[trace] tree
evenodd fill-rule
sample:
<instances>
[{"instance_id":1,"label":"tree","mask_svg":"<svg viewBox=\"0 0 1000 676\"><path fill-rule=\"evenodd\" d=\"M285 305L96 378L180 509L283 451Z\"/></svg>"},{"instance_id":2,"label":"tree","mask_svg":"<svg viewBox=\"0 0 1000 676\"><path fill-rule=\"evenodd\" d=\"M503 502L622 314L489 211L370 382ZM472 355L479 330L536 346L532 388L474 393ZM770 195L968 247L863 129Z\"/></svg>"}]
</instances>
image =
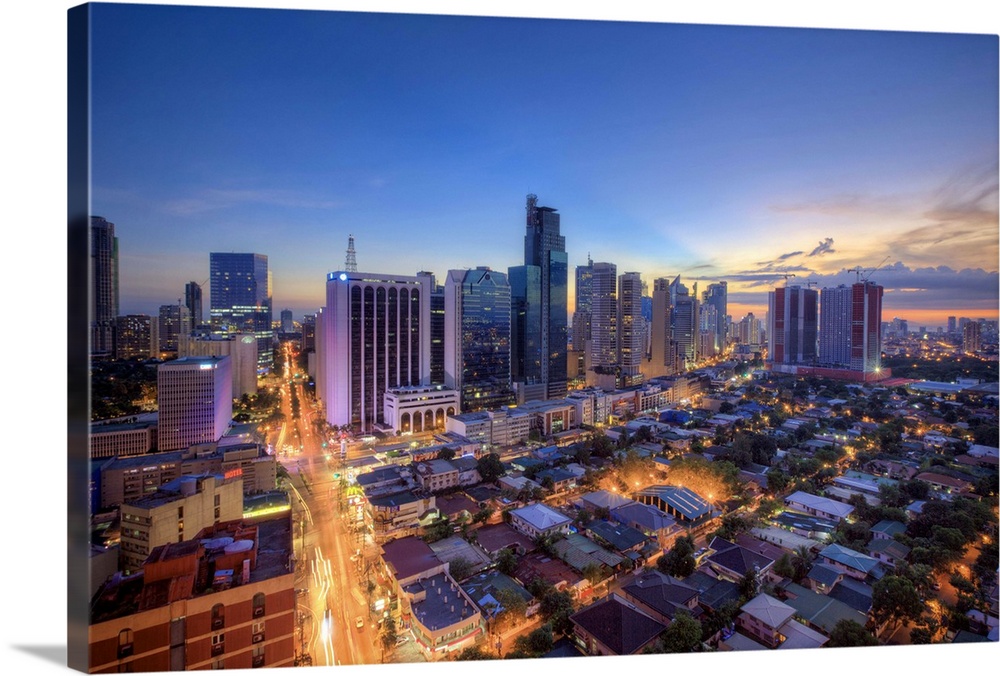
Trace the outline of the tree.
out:
<instances>
[{"instance_id":1,"label":"tree","mask_svg":"<svg viewBox=\"0 0 1000 676\"><path fill-rule=\"evenodd\" d=\"M457 582L465 579L471 575L473 571L473 564L466 559L460 557L451 561L449 565L449 571L451 575Z\"/></svg>"},{"instance_id":2,"label":"tree","mask_svg":"<svg viewBox=\"0 0 1000 676\"><path fill-rule=\"evenodd\" d=\"M472 518L472 523L477 524L484 523L490 519L495 512L494 508L488 506L481 509L474 514Z\"/></svg>"},{"instance_id":3,"label":"tree","mask_svg":"<svg viewBox=\"0 0 1000 676\"><path fill-rule=\"evenodd\" d=\"M492 483L496 481L505 474L505 470L498 454L494 453L490 453L479 458L477 462L477 469L483 481L487 483Z\"/></svg>"},{"instance_id":4,"label":"tree","mask_svg":"<svg viewBox=\"0 0 1000 676\"><path fill-rule=\"evenodd\" d=\"M496 657L479 646L472 646L461 651L456 657L457 660L462 661L487 660L492 660Z\"/></svg>"},{"instance_id":5,"label":"tree","mask_svg":"<svg viewBox=\"0 0 1000 676\"><path fill-rule=\"evenodd\" d=\"M550 623L553 633L568 634L574 630L569 618L573 611L573 601L568 591L556 591L552 589L541 598L539 611L543 620Z\"/></svg>"},{"instance_id":6,"label":"tree","mask_svg":"<svg viewBox=\"0 0 1000 676\"><path fill-rule=\"evenodd\" d=\"M394 618L390 616L384 618L379 636L380 643L382 648L383 656L386 651L394 648L398 637Z\"/></svg>"},{"instance_id":7,"label":"tree","mask_svg":"<svg viewBox=\"0 0 1000 676\"><path fill-rule=\"evenodd\" d=\"M887 575L874 584L872 599L872 609L876 619L880 624L887 623L893 630L901 624L919 618L923 610L923 603L914 585L909 579L894 575Z\"/></svg>"},{"instance_id":8,"label":"tree","mask_svg":"<svg viewBox=\"0 0 1000 676\"><path fill-rule=\"evenodd\" d=\"M456 454L455 450L450 448L445 447L438 451L437 455L437 459L450 460L454 458Z\"/></svg>"},{"instance_id":9,"label":"tree","mask_svg":"<svg viewBox=\"0 0 1000 676\"><path fill-rule=\"evenodd\" d=\"M523 597L518 593L511 589L504 588L495 592L495 597L502 610L499 617L505 625L514 625L518 624L525 619L525 615L527 608L527 603Z\"/></svg>"},{"instance_id":10,"label":"tree","mask_svg":"<svg viewBox=\"0 0 1000 676\"><path fill-rule=\"evenodd\" d=\"M514 575L518 565L518 560L516 555L510 548L505 548L499 551L497 559L497 570L502 573L509 576Z\"/></svg>"},{"instance_id":11,"label":"tree","mask_svg":"<svg viewBox=\"0 0 1000 676\"><path fill-rule=\"evenodd\" d=\"M744 574L739 583L740 597L748 601L756 597L759 592L760 582L757 571L750 569Z\"/></svg>"},{"instance_id":12,"label":"tree","mask_svg":"<svg viewBox=\"0 0 1000 676\"><path fill-rule=\"evenodd\" d=\"M523 653L529 656L537 657L549 652L552 648L554 641L552 628L549 624L545 624L526 635L519 636L515 639L513 653Z\"/></svg>"},{"instance_id":13,"label":"tree","mask_svg":"<svg viewBox=\"0 0 1000 676\"><path fill-rule=\"evenodd\" d=\"M702 633L702 627L700 622L687 613L679 611L662 635L661 642L665 653L679 653L695 651L700 645Z\"/></svg>"},{"instance_id":14,"label":"tree","mask_svg":"<svg viewBox=\"0 0 1000 676\"><path fill-rule=\"evenodd\" d=\"M838 621L830 633L830 639L826 646L831 647L849 647L874 646L878 644L877 639L864 626L853 620L845 618Z\"/></svg>"},{"instance_id":15,"label":"tree","mask_svg":"<svg viewBox=\"0 0 1000 676\"><path fill-rule=\"evenodd\" d=\"M680 578L686 577L695 571L696 563L694 557L695 545L693 539L689 534L678 538L671 549L657 561L657 566L660 572Z\"/></svg>"}]
</instances>

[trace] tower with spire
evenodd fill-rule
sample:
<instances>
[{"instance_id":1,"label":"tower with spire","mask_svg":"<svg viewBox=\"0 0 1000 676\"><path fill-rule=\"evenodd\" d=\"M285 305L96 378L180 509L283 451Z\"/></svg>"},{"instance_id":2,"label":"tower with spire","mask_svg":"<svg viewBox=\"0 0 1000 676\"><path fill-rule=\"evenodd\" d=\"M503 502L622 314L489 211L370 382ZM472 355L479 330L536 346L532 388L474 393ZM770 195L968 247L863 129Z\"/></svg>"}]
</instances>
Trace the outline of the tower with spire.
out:
<instances>
[{"instance_id":1,"label":"tower with spire","mask_svg":"<svg viewBox=\"0 0 1000 676\"><path fill-rule=\"evenodd\" d=\"M348 247L346 252L345 271L350 272L357 272L357 265L353 234L349 234Z\"/></svg>"}]
</instances>

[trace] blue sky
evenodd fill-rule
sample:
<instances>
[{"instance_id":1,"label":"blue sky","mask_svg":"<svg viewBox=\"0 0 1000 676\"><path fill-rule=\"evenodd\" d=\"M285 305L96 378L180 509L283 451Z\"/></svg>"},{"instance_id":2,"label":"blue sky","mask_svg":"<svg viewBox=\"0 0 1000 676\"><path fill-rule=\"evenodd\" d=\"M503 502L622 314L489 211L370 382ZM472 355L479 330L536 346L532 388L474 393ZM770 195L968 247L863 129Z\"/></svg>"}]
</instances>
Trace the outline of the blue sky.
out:
<instances>
[{"instance_id":1,"label":"blue sky","mask_svg":"<svg viewBox=\"0 0 1000 676\"><path fill-rule=\"evenodd\" d=\"M734 320L750 309L763 316L767 290L785 282L850 283L856 276L843 270L886 264L873 278L887 287L885 318L904 316L913 324L942 325L946 314L996 318L998 302L997 135L997 36L805 29L244 9L96 5L93 26L93 212L116 223L121 252L121 311L151 313L182 296L186 281L206 281L210 251L252 251L269 255L276 310L292 308L297 318L323 305L325 273L342 267L348 234L355 234L359 269L406 274L486 265L502 270L522 262L525 194L560 211L571 266L585 263L587 256L653 277L680 275L687 284L728 280Z\"/></svg>"}]
</instances>

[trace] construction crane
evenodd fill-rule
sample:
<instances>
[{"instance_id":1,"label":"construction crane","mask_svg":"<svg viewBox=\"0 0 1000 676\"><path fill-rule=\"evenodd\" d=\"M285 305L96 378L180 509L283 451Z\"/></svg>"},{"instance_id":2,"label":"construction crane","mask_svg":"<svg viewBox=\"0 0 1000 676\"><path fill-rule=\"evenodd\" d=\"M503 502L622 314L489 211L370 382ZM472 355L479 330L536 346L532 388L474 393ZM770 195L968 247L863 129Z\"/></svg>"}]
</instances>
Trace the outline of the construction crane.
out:
<instances>
[{"instance_id":1,"label":"construction crane","mask_svg":"<svg viewBox=\"0 0 1000 676\"><path fill-rule=\"evenodd\" d=\"M880 269L884 263L891 257L887 254L878 265L872 268L862 268L860 266L846 270L846 272L854 272L856 275L856 281L859 282L863 281L867 282L871 275Z\"/></svg>"},{"instance_id":2,"label":"construction crane","mask_svg":"<svg viewBox=\"0 0 1000 676\"><path fill-rule=\"evenodd\" d=\"M784 278L786 287L787 287L788 279L789 277L793 277L797 276L793 273L784 273L780 275Z\"/></svg>"}]
</instances>

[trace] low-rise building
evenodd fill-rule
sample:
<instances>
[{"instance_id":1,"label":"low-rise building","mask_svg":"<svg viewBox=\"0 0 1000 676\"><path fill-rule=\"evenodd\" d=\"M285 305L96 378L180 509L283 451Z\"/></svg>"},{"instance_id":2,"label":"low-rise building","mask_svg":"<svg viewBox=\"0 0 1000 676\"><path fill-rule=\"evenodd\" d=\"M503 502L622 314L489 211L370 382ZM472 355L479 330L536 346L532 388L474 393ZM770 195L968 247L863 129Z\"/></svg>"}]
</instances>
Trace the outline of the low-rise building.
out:
<instances>
[{"instance_id":1,"label":"low-rise building","mask_svg":"<svg viewBox=\"0 0 1000 676\"><path fill-rule=\"evenodd\" d=\"M825 563L830 566L843 571L849 576L861 581L881 579L885 574L885 569L879 560L856 551L836 544L830 544L819 552L817 562Z\"/></svg>"},{"instance_id":2,"label":"low-rise building","mask_svg":"<svg viewBox=\"0 0 1000 676\"><path fill-rule=\"evenodd\" d=\"M573 639L587 655L625 655L638 654L645 648L654 643L666 626L617 596L613 595L606 600L587 607L570 616L573 627Z\"/></svg>"},{"instance_id":3,"label":"low-rise building","mask_svg":"<svg viewBox=\"0 0 1000 676\"><path fill-rule=\"evenodd\" d=\"M419 496L410 491L377 496L366 499L364 517L366 525L377 543L383 543L393 539L416 534L420 528L434 520L438 515L434 496Z\"/></svg>"},{"instance_id":4,"label":"low-rise building","mask_svg":"<svg viewBox=\"0 0 1000 676\"><path fill-rule=\"evenodd\" d=\"M511 524L515 529L533 538L549 536L558 533L567 533L572 522L571 518L541 503L536 503L510 511Z\"/></svg>"},{"instance_id":5,"label":"low-rise building","mask_svg":"<svg viewBox=\"0 0 1000 676\"><path fill-rule=\"evenodd\" d=\"M854 512L854 507L847 504L801 491L796 491L784 499L785 505L790 509L800 511L807 514L837 521L848 517Z\"/></svg>"},{"instance_id":6,"label":"low-rise building","mask_svg":"<svg viewBox=\"0 0 1000 676\"><path fill-rule=\"evenodd\" d=\"M213 525L189 540L156 546L137 575L115 578L101 589L92 604L88 636L90 673L131 672L158 672L204 669L240 669L293 666L295 647L295 599L290 516L286 514L281 517L252 523L240 521Z\"/></svg>"},{"instance_id":7,"label":"low-rise building","mask_svg":"<svg viewBox=\"0 0 1000 676\"><path fill-rule=\"evenodd\" d=\"M130 574L141 569L143 563L154 548L170 543L183 542L202 530L218 523L237 520L243 517L243 482L240 476L230 478L220 475L183 476L161 486L156 492L121 505L121 534L120 567L123 573Z\"/></svg>"},{"instance_id":8,"label":"low-rise building","mask_svg":"<svg viewBox=\"0 0 1000 676\"><path fill-rule=\"evenodd\" d=\"M457 391L440 386L412 386L393 388L386 391L383 401L384 424L391 432L425 432L444 429L446 417L460 413L460 395Z\"/></svg>"}]
</instances>

